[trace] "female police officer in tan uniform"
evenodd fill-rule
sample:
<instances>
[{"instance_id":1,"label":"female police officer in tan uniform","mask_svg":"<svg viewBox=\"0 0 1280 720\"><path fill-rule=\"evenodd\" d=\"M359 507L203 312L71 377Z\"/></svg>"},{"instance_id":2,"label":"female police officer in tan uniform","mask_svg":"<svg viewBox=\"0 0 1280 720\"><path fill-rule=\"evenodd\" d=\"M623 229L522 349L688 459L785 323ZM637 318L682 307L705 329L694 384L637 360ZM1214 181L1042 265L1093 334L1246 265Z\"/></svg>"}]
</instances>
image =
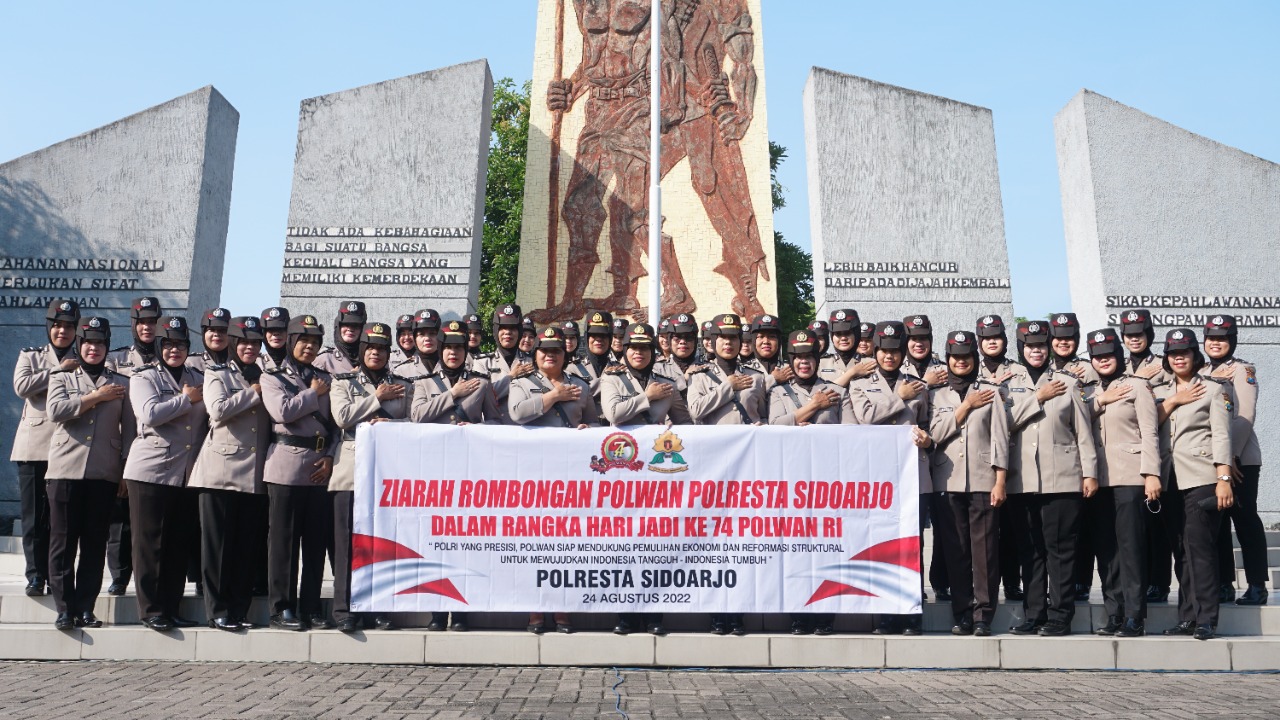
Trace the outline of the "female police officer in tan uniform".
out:
<instances>
[{"instance_id":1,"label":"female police officer in tan uniform","mask_svg":"<svg viewBox=\"0 0 1280 720\"><path fill-rule=\"evenodd\" d=\"M1000 581L997 509L1005 502L1009 446L1008 416L999 386L979 380L977 339L972 332L956 331L947 337L948 378L946 383L930 390L931 417L930 434L937 447L931 457L931 474L935 487L946 487L955 520L959 542L944 547L952 590L953 635L990 635Z\"/></svg>"},{"instance_id":2,"label":"female police officer in tan uniform","mask_svg":"<svg viewBox=\"0 0 1280 720\"><path fill-rule=\"evenodd\" d=\"M139 426L123 474L129 487L131 524L133 531L133 562L138 608L143 624L154 630L163 631L196 624L180 617L178 610L186 580L191 537L189 522L197 499L185 488L204 439L207 420L203 403L203 373L186 365L191 341L185 319L173 316L161 319L158 328L160 347L158 363L134 370L128 397Z\"/></svg>"},{"instance_id":3,"label":"female police officer in tan uniform","mask_svg":"<svg viewBox=\"0 0 1280 720\"><path fill-rule=\"evenodd\" d=\"M252 627L247 618L252 599L252 586L257 560L255 544L258 540L259 498L266 499L262 478L270 432L270 419L261 400L261 369L257 364L263 338L261 320L252 316L231 317L228 325L229 353L228 363L207 365L204 375L204 402L209 418L209 430L187 486L199 490L202 569L205 606L211 628L234 632Z\"/></svg>"},{"instance_id":4,"label":"female police officer in tan uniform","mask_svg":"<svg viewBox=\"0 0 1280 720\"><path fill-rule=\"evenodd\" d=\"M511 421L518 425L583 429L598 424L595 406L588 384L581 378L564 373L565 359L563 331L555 327L547 327L539 335L534 353L535 372L511 382L508 400ZM554 620L557 632L570 633L572 629L568 613L555 613ZM528 630L536 634L544 631L544 613L537 612L530 615Z\"/></svg>"},{"instance_id":5,"label":"female police officer in tan uniform","mask_svg":"<svg viewBox=\"0 0 1280 720\"><path fill-rule=\"evenodd\" d=\"M101 626L92 612L101 587L111 503L123 489L122 468L136 429L133 413L127 399L128 378L113 372L105 364L111 329L106 318L90 316L79 320L76 352L81 361L77 369L51 373L46 400L47 418L56 424L50 441L47 491L50 509L49 583L58 613L55 626L60 629Z\"/></svg>"},{"instance_id":6,"label":"female police officer in tan uniform","mask_svg":"<svg viewBox=\"0 0 1280 720\"><path fill-rule=\"evenodd\" d=\"M360 628L362 617L350 611L351 550L356 446L356 428L360 423L405 420L409 414L413 387L410 381L398 376L389 370L392 343L391 326L376 322L363 325L357 341L356 372L335 374L329 401L334 421L342 433L342 440L328 487L333 499L333 530L335 575L333 612L339 631L353 634ZM380 615L369 619L377 629L392 629L390 620Z\"/></svg>"},{"instance_id":7,"label":"female police officer in tan uniform","mask_svg":"<svg viewBox=\"0 0 1280 720\"><path fill-rule=\"evenodd\" d=\"M1161 493L1158 415L1150 384L1144 379L1125 372L1120 341L1113 329L1107 328L1088 333L1087 340L1092 366L1101 381L1086 386L1086 397L1091 409L1095 442L1098 447L1099 502L1104 502L1103 513L1096 515L1092 545L1097 551L1104 600L1109 618L1107 625L1095 632L1123 637L1137 637L1145 634L1148 570L1147 503L1158 502Z\"/></svg>"},{"instance_id":8,"label":"female police officer in tan uniform","mask_svg":"<svg viewBox=\"0 0 1280 720\"><path fill-rule=\"evenodd\" d=\"M1051 367L1048 329L1044 321L1024 321L1017 326L1017 346L1021 362L1017 372L1007 373L1012 423L1008 493L1020 500L1012 505L1019 514L1014 526L1018 535L1007 539L1028 549L1021 554L1028 567L1024 603L1024 622L1013 629L1014 634L1068 635L1074 613L1075 557L1085 499L1098 493L1097 456L1090 414L1082 399L1080 382L1073 375L1057 372Z\"/></svg>"},{"instance_id":9,"label":"female police officer in tan uniform","mask_svg":"<svg viewBox=\"0 0 1280 720\"><path fill-rule=\"evenodd\" d=\"M1230 389L1216 379L1197 375L1204 362L1192 330L1179 327L1166 335L1164 365L1172 381L1156 390L1162 437L1169 450L1171 466L1165 489L1167 496L1163 504L1179 582L1179 624L1165 631L1165 635L1191 635L1205 641L1215 636L1219 612L1219 590L1216 546L1223 511L1233 505L1233 457L1230 425L1233 401Z\"/></svg>"},{"instance_id":10,"label":"female police officer in tan uniform","mask_svg":"<svg viewBox=\"0 0 1280 720\"><path fill-rule=\"evenodd\" d=\"M270 501L268 547L268 596L272 626L292 630L330 627L330 621L321 614L320 596L325 548L332 530L332 506L327 487L339 435L330 415L330 375L313 367L323 336L323 328L311 314L290 319L286 347L290 353L276 369L266 371L261 379L263 401L272 421L272 443L268 449L264 477ZM303 556L300 588L298 584L298 547Z\"/></svg>"},{"instance_id":11,"label":"female police officer in tan uniform","mask_svg":"<svg viewBox=\"0 0 1280 720\"><path fill-rule=\"evenodd\" d=\"M844 422L871 425L896 425L912 427L913 441L919 449L919 521L922 529L930 509L930 499L935 496L927 450L933 443L926 430L930 423L929 397L925 383L902 371L907 338L905 324L895 321L877 323L873 335L873 353L877 368L870 376L851 382L844 406ZM897 634L918 635L922 633L922 615L882 615L873 633L880 635ZM934 515L935 544L955 544L959 542L950 512L941 512Z\"/></svg>"}]
</instances>

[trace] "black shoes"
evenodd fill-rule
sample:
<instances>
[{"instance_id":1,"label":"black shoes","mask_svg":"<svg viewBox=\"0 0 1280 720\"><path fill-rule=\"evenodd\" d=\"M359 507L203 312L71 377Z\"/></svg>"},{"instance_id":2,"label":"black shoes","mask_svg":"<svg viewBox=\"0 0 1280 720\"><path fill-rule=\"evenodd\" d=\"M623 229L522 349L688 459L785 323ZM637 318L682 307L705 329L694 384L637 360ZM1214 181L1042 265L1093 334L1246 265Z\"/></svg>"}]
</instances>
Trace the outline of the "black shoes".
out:
<instances>
[{"instance_id":1,"label":"black shoes","mask_svg":"<svg viewBox=\"0 0 1280 720\"><path fill-rule=\"evenodd\" d=\"M791 635L801 636L810 634L814 631L805 620L794 620L791 624Z\"/></svg>"},{"instance_id":2,"label":"black shoes","mask_svg":"<svg viewBox=\"0 0 1280 720\"><path fill-rule=\"evenodd\" d=\"M1123 619L1117 615L1110 615L1106 625L1095 630L1095 634L1101 636L1114 636L1123 626Z\"/></svg>"},{"instance_id":3,"label":"black shoes","mask_svg":"<svg viewBox=\"0 0 1280 720\"><path fill-rule=\"evenodd\" d=\"M530 623L527 627L528 632L536 635L540 635L544 633L546 629L543 624L539 623Z\"/></svg>"},{"instance_id":4,"label":"black shoes","mask_svg":"<svg viewBox=\"0 0 1280 720\"><path fill-rule=\"evenodd\" d=\"M306 625L296 616L292 610L287 609L279 613L272 616L270 620L270 626L275 628L294 631L301 631L306 630Z\"/></svg>"},{"instance_id":5,"label":"black shoes","mask_svg":"<svg viewBox=\"0 0 1280 720\"><path fill-rule=\"evenodd\" d=\"M1078 584L1075 587L1075 603L1088 603L1091 590L1091 588Z\"/></svg>"},{"instance_id":6,"label":"black shoes","mask_svg":"<svg viewBox=\"0 0 1280 720\"><path fill-rule=\"evenodd\" d=\"M617 635L624 636L629 635L633 630L629 623L625 622L619 622L613 630L613 633Z\"/></svg>"},{"instance_id":7,"label":"black shoes","mask_svg":"<svg viewBox=\"0 0 1280 720\"><path fill-rule=\"evenodd\" d=\"M312 613L306 617L305 622L312 630L322 630L331 629L335 626L332 620L322 613Z\"/></svg>"},{"instance_id":8,"label":"black shoes","mask_svg":"<svg viewBox=\"0 0 1280 720\"><path fill-rule=\"evenodd\" d=\"M1057 620L1049 620L1039 631L1039 635L1046 637L1057 637L1066 636L1071 634L1071 629L1068 624Z\"/></svg>"},{"instance_id":9,"label":"black shoes","mask_svg":"<svg viewBox=\"0 0 1280 720\"><path fill-rule=\"evenodd\" d=\"M654 622L649 624L648 629L649 634L656 636L662 636L667 633L661 623Z\"/></svg>"},{"instance_id":10,"label":"black shoes","mask_svg":"<svg viewBox=\"0 0 1280 720\"><path fill-rule=\"evenodd\" d=\"M70 613L63 612L58 614L54 624L56 629L61 630L70 630L75 628L75 622Z\"/></svg>"},{"instance_id":11,"label":"black shoes","mask_svg":"<svg viewBox=\"0 0 1280 720\"><path fill-rule=\"evenodd\" d=\"M1012 587L1006 586L1004 590L1004 595L1007 601L1022 601L1025 597L1024 591L1018 587Z\"/></svg>"},{"instance_id":12,"label":"black shoes","mask_svg":"<svg viewBox=\"0 0 1280 720\"><path fill-rule=\"evenodd\" d=\"M378 615L375 619L375 626L380 630L392 630L394 627L388 618ZM463 621L455 621L450 627L451 632L469 632L469 625Z\"/></svg>"},{"instance_id":13,"label":"black shoes","mask_svg":"<svg viewBox=\"0 0 1280 720\"><path fill-rule=\"evenodd\" d=\"M107 589L108 594L112 596L119 597L124 595L127 587L127 583L112 582Z\"/></svg>"},{"instance_id":14,"label":"black shoes","mask_svg":"<svg viewBox=\"0 0 1280 720\"><path fill-rule=\"evenodd\" d=\"M935 588L935 597L938 602L947 602L951 600L951 594L949 588Z\"/></svg>"},{"instance_id":15,"label":"black shoes","mask_svg":"<svg viewBox=\"0 0 1280 720\"><path fill-rule=\"evenodd\" d=\"M891 618L887 617L881 619L873 630L871 634L883 636L902 634L902 628L897 618Z\"/></svg>"},{"instance_id":16,"label":"black shoes","mask_svg":"<svg viewBox=\"0 0 1280 720\"><path fill-rule=\"evenodd\" d=\"M977 637L988 637L992 635L992 631L990 623L980 621L973 624L973 635Z\"/></svg>"},{"instance_id":17,"label":"black shoes","mask_svg":"<svg viewBox=\"0 0 1280 720\"><path fill-rule=\"evenodd\" d=\"M710 632L715 635L722 636L727 635L729 632L727 625L720 622L713 622L710 628Z\"/></svg>"},{"instance_id":18,"label":"black shoes","mask_svg":"<svg viewBox=\"0 0 1280 720\"><path fill-rule=\"evenodd\" d=\"M1146 593L1146 599L1147 603L1167 603L1169 600L1170 589L1153 586L1149 586Z\"/></svg>"},{"instance_id":19,"label":"black shoes","mask_svg":"<svg viewBox=\"0 0 1280 720\"><path fill-rule=\"evenodd\" d=\"M96 617L92 611L84 611L79 617L75 618L75 624L77 627L98 628L103 627L103 622Z\"/></svg>"},{"instance_id":20,"label":"black shoes","mask_svg":"<svg viewBox=\"0 0 1280 720\"><path fill-rule=\"evenodd\" d=\"M902 633L905 636L919 636L923 634L922 623L922 616L916 615L907 619L903 626ZM831 634L829 632L818 634ZM830 625L826 627L830 631Z\"/></svg>"},{"instance_id":21,"label":"black shoes","mask_svg":"<svg viewBox=\"0 0 1280 720\"><path fill-rule=\"evenodd\" d=\"M1033 635L1037 634L1043 625L1032 620L1026 620L1021 624L1011 628L1011 633L1020 636Z\"/></svg>"},{"instance_id":22,"label":"black shoes","mask_svg":"<svg viewBox=\"0 0 1280 720\"><path fill-rule=\"evenodd\" d=\"M174 627L181 628L187 628L196 627L201 624L197 622L177 615L170 617Z\"/></svg>"},{"instance_id":23,"label":"black shoes","mask_svg":"<svg viewBox=\"0 0 1280 720\"><path fill-rule=\"evenodd\" d=\"M566 634L571 634L575 631L570 623L556 623L555 629L557 633Z\"/></svg>"},{"instance_id":24,"label":"black shoes","mask_svg":"<svg viewBox=\"0 0 1280 720\"><path fill-rule=\"evenodd\" d=\"M29 580L25 588L25 595L32 597L42 596L46 594L45 588L46 584L44 578L37 577Z\"/></svg>"},{"instance_id":25,"label":"black shoes","mask_svg":"<svg viewBox=\"0 0 1280 720\"><path fill-rule=\"evenodd\" d=\"M239 622L225 617L220 617L209 620L209 628L232 632L237 632L243 629Z\"/></svg>"},{"instance_id":26,"label":"black shoes","mask_svg":"<svg viewBox=\"0 0 1280 720\"><path fill-rule=\"evenodd\" d=\"M1116 631L1115 636L1127 638L1140 637L1145 636L1145 626L1135 618L1126 618L1122 627Z\"/></svg>"},{"instance_id":27,"label":"black shoes","mask_svg":"<svg viewBox=\"0 0 1280 720\"><path fill-rule=\"evenodd\" d=\"M172 619L163 615L159 615L143 619L143 625L153 630L160 632L165 632L172 631L176 627Z\"/></svg>"},{"instance_id":28,"label":"black shoes","mask_svg":"<svg viewBox=\"0 0 1280 720\"><path fill-rule=\"evenodd\" d=\"M1190 621L1183 621L1174 626L1163 631L1162 635L1169 636L1192 635L1196 632L1195 622Z\"/></svg>"},{"instance_id":29,"label":"black shoes","mask_svg":"<svg viewBox=\"0 0 1280 720\"><path fill-rule=\"evenodd\" d=\"M1268 601L1268 592L1264 585L1254 585L1250 584L1245 593L1235 600L1235 605L1248 606L1259 606L1266 605Z\"/></svg>"},{"instance_id":30,"label":"black shoes","mask_svg":"<svg viewBox=\"0 0 1280 720\"><path fill-rule=\"evenodd\" d=\"M427 630L433 632L442 632L446 630L446 622L443 620L432 619L427 627ZM532 627L534 626L530 626L530 631L533 632Z\"/></svg>"},{"instance_id":31,"label":"black shoes","mask_svg":"<svg viewBox=\"0 0 1280 720\"><path fill-rule=\"evenodd\" d=\"M956 622L951 629L951 634L958 636L966 636L974 634L975 626L971 619L963 619Z\"/></svg>"},{"instance_id":32,"label":"black shoes","mask_svg":"<svg viewBox=\"0 0 1280 720\"><path fill-rule=\"evenodd\" d=\"M1220 604L1226 604L1233 603L1236 599L1236 590L1232 584L1227 583L1220 586L1219 600Z\"/></svg>"},{"instance_id":33,"label":"black shoes","mask_svg":"<svg viewBox=\"0 0 1280 720\"><path fill-rule=\"evenodd\" d=\"M1215 637L1215 629L1212 625L1202 624L1196 626L1193 632L1194 639L1199 640L1208 640Z\"/></svg>"},{"instance_id":34,"label":"black shoes","mask_svg":"<svg viewBox=\"0 0 1280 720\"><path fill-rule=\"evenodd\" d=\"M359 630L361 624L359 618L354 615L348 615L337 623L337 629L344 634L353 634Z\"/></svg>"}]
</instances>

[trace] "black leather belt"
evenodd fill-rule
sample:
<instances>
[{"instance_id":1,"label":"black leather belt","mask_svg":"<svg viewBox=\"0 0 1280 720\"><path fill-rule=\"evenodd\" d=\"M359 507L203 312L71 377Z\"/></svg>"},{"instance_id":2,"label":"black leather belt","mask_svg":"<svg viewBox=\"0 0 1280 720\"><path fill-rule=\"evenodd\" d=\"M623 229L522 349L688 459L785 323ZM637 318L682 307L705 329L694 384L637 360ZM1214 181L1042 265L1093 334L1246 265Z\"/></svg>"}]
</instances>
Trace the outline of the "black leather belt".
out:
<instances>
[{"instance_id":1,"label":"black leather belt","mask_svg":"<svg viewBox=\"0 0 1280 720\"><path fill-rule=\"evenodd\" d=\"M271 437L271 442L291 446L312 449L318 452L323 452L328 444L328 438L325 436L315 436L311 437L290 435L277 433L273 433Z\"/></svg>"}]
</instances>

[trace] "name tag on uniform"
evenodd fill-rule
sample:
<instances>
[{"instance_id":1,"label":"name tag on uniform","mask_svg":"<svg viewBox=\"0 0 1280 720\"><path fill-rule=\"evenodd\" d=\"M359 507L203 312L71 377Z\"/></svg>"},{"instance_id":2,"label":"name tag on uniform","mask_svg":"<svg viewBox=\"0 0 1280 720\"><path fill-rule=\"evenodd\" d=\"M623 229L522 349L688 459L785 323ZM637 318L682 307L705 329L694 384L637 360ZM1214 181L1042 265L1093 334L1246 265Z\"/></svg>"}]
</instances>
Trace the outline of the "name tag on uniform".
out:
<instances>
[{"instance_id":1,"label":"name tag on uniform","mask_svg":"<svg viewBox=\"0 0 1280 720\"><path fill-rule=\"evenodd\" d=\"M1009 389L1013 392L1028 392L1029 390L1028 388L1016 387L1015 388L1011 388Z\"/></svg>"},{"instance_id":2,"label":"name tag on uniform","mask_svg":"<svg viewBox=\"0 0 1280 720\"><path fill-rule=\"evenodd\" d=\"M548 392L549 391L543 388L531 388L529 392L541 394L542 393Z\"/></svg>"},{"instance_id":3,"label":"name tag on uniform","mask_svg":"<svg viewBox=\"0 0 1280 720\"><path fill-rule=\"evenodd\" d=\"M165 388L160 388L160 394L165 395L170 395L175 394L176 391L171 389Z\"/></svg>"},{"instance_id":4,"label":"name tag on uniform","mask_svg":"<svg viewBox=\"0 0 1280 720\"><path fill-rule=\"evenodd\" d=\"M879 388L866 388L863 392L870 393L879 393L883 391Z\"/></svg>"}]
</instances>

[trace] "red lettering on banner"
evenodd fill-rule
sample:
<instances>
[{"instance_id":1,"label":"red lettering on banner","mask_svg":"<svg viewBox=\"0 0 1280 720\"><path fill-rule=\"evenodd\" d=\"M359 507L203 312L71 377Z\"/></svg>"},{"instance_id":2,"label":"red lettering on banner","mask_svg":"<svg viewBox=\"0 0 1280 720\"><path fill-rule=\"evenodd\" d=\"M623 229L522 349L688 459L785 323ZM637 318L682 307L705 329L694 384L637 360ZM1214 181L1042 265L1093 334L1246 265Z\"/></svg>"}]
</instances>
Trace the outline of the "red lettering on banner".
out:
<instances>
[{"instance_id":1,"label":"red lettering on banner","mask_svg":"<svg viewBox=\"0 0 1280 720\"><path fill-rule=\"evenodd\" d=\"M383 507L448 507L453 504L454 480L390 479L383 479L383 494L379 504Z\"/></svg>"},{"instance_id":2,"label":"red lettering on banner","mask_svg":"<svg viewBox=\"0 0 1280 720\"><path fill-rule=\"evenodd\" d=\"M770 516L768 517L739 517L738 522L738 532L739 536L768 537L815 537L819 536L818 519L814 517L783 516L783 517Z\"/></svg>"},{"instance_id":3,"label":"red lettering on banner","mask_svg":"<svg viewBox=\"0 0 1280 720\"><path fill-rule=\"evenodd\" d=\"M768 508L772 509L788 507L788 483L784 481L761 480L749 481L727 480L729 481L691 481L689 498L687 507L718 508Z\"/></svg>"},{"instance_id":4,"label":"red lettering on banner","mask_svg":"<svg viewBox=\"0 0 1280 720\"><path fill-rule=\"evenodd\" d=\"M885 482L840 482L803 481L795 483L795 508L827 509L875 509L886 510L892 507L893 499L893 484Z\"/></svg>"},{"instance_id":5,"label":"red lettering on banner","mask_svg":"<svg viewBox=\"0 0 1280 720\"><path fill-rule=\"evenodd\" d=\"M572 516L502 516L502 535L509 537L531 536L536 537L582 537L581 522L580 517Z\"/></svg>"},{"instance_id":6,"label":"red lettering on banner","mask_svg":"<svg viewBox=\"0 0 1280 720\"><path fill-rule=\"evenodd\" d=\"M587 520L587 536L596 537L628 537L633 535L632 526L633 518L627 517L611 517L589 516Z\"/></svg>"},{"instance_id":7,"label":"red lettering on banner","mask_svg":"<svg viewBox=\"0 0 1280 720\"><path fill-rule=\"evenodd\" d=\"M431 534L438 537L447 536L496 536L496 518L492 516L440 516L432 515L431 520Z\"/></svg>"},{"instance_id":8,"label":"red lettering on banner","mask_svg":"<svg viewBox=\"0 0 1280 720\"><path fill-rule=\"evenodd\" d=\"M391 507L392 505L391 497L395 482L394 480L384 479L383 493L379 504L382 507Z\"/></svg>"},{"instance_id":9,"label":"red lettering on banner","mask_svg":"<svg viewBox=\"0 0 1280 720\"><path fill-rule=\"evenodd\" d=\"M459 507L492 508L559 509L590 508L592 481L538 480L461 480L460 484Z\"/></svg>"},{"instance_id":10,"label":"red lettering on banner","mask_svg":"<svg viewBox=\"0 0 1280 720\"><path fill-rule=\"evenodd\" d=\"M681 507L683 502L684 481L654 481L648 480L632 481L618 480L611 482L601 482L596 495L596 507L627 508L655 508L672 509Z\"/></svg>"}]
</instances>

